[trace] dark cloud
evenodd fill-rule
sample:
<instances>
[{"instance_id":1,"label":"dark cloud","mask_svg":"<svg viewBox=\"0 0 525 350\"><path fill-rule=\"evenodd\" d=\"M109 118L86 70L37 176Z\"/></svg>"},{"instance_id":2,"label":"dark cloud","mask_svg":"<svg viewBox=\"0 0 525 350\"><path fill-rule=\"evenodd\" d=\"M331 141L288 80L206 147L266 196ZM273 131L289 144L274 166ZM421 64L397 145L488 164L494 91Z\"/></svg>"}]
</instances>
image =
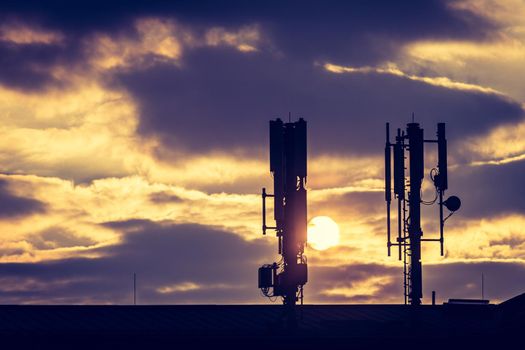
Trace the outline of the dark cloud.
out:
<instances>
[{"instance_id":1,"label":"dark cloud","mask_svg":"<svg viewBox=\"0 0 525 350\"><path fill-rule=\"evenodd\" d=\"M333 74L310 62L302 63L264 53L243 54L231 49L194 49L185 56L183 65L160 64L145 70L125 73L119 76L120 83L133 94L140 107L140 133L149 136L160 136L165 145L187 149L194 152L218 149L228 150L264 145L267 141L267 120L278 116L285 117L290 110L295 117L305 117L309 123L310 146L312 153L329 152L370 154L381 152L384 141L384 122L389 121L402 128L409 120L412 111L427 130L427 135L434 135L435 124L441 121L449 123L449 139L453 141L465 136L483 132L500 123L521 120L523 112L520 105L497 96L442 88L396 76L376 74Z\"/></svg>"},{"instance_id":2,"label":"dark cloud","mask_svg":"<svg viewBox=\"0 0 525 350\"><path fill-rule=\"evenodd\" d=\"M456 194L462 199L462 206L457 215L464 217L484 218L491 217L503 214L525 214L525 188L523 185L523 174L525 174L525 160L521 160L504 164L496 165L466 166L462 166L449 172L449 180L450 194Z\"/></svg>"},{"instance_id":3,"label":"dark cloud","mask_svg":"<svg viewBox=\"0 0 525 350\"><path fill-rule=\"evenodd\" d=\"M496 28L494 24L468 11L452 9L445 0L391 2L385 0L344 2L338 1L249 1L232 0L219 2L211 1L136 1L132 3L121 1L108 2L92 0L72 3L61 1L48 1L44 4L38 1L26 1L22 2L4 1L0 8L5 17L23 18L75 34L96 31L120 31L135 18L149 16L171 17L196 28L215 26L233 27L254 23L262 25L277 50L301 60L324 59L328 58L345 62L362 63L381 60L395 54L401 44L408 41L425 38L459 38L484 39Z\"/></svg>"},{"instance_id":4,"label":"dark cloud","mask_svg":"<svg viewBox=\"0 0 525 350\"><path fill-rule=\"evenodd\" d=\"M46 208L45 204L35 199L17 196L11 193L9 189L9 184L7 180L0 179L0 219L9 219L20 216L45 212Z\"/></svg>"},{"instance_id":5,"label":"dark cloud","mask_svg":"<svg viewBox=\"0 0 525 350\"><path fill-rule=\"evenodd\" d=\"M0 297L7 303L37 302L54 303L129 303L132 299L132 273L137 272L139 303L219 303L266 302L258 294L256 283L256 269L264 262L272 262L275 252L272 246L261 240L248 242L235 235L216 228L192 224L154 223L147 221L108 223L113 227L119 227L126 232L122 244L91 250L103 256L99 258L74 258L50 262L28 263L0 263ZM378 264L352 264L341 266L322 266L320 262L311 262L309 269L309 281L305 289L306 301L310 303L329 302L376 303L398 297L402 303L402 277L401 264L395 267ZM487 283L486 291L490 298L504 300L524 290L525 265L513 262L485 262L481 263L459 263L440 265L424 265L425 298L429 298L431 290L437 290L440 299L463 297L476 297L479 289L477 283L481 272L485 273ZM358 288L363 292L348 296L343 293L327 293L336 288ZM161 287L173 287L162 293L158 292ZM368 285L370 289L363 289L362 285Z\"/></svg>"},{"instance_id":6,"label":"dark cloud","mask_svg":"<svg viewBox=\"0 0 525 350\"><path fill-rule=\"evenodd\" d=\"M161 204L178 203L184 200L180 197L171 193L163 192L157 192L150 194L149 198L151 202L158 204Z\"/></svg>"},{"instance_id":7,"label":"dark cloud","mask_svg":"<svg viewBox=\"0 0 525 350\"><path fill-rule=\"evenodd\" d=\"M277 47L289 55L299 59L329 59L335 62L357 64L374 64L396 56L400 46L409 41L427 38L461 38L482 39L495 27L486 21L466 11L452 11L446 1L432 1L423 2L413 1L398 2L384 1L331 2L313 1L291 3L286 2L282 9L273 12L261 20L264 24L267 19L271 24L271 38L277 43Z\"/></svg>"},{"instance_id":8,"label":"dark cloud","mask_svg":"<svg viewBox=\"0 0 525 350\"><path fill-rule=\"evenodd\" d=\"M59 40L47 43L38 42L26 43L18 43L7 40L0 40L0 83L9 87L26 91L33 92L41 90L51 86L59 88L65 88L69 86L67 81L55 77L53 70L58 67L70 70L80 70L85 64L85 49L82 42L82 38L67 33ZM11 28L14 32L24 26L29 26L36 32L49 30L24 18L20 20L5 20L2 24L3 29Z\"/></svg>"},{"instance_id":9,"label":"dark cloud","mask_svg":"<svg viewBox=\"0 0 525 350\"><path fill-rule=\"evenodd\" d=\"M321 201L309 202L309 211L312 213L322 213L324 208L329 207L331 211L341 215L352 216L367 215L371 216L383 213L385 209L384 202L384 192L362 192L356 191L333 195Z\"/></svg>"},{"instance_id":10,"label":"dark cloud","mask_svg":"<svg viewBox=\"0 0 525 350\"><path fill-rule=\"evenodd\" d=\"M14 87L30 90L66 84L53 78L52 69L58 65L76 70L88 65L85 39L95 33L107 32L117 38L136 37L133 19L148 16L171 18L183 23L200 36L205 28L220 25L237 29L243 25L257 23L265 39L260 52L247 54L224 48L186 49L181 66L159 61L145 69L136 67L117 74L115 81L131 92L140 106L140 134L147 136L160 136L164 145L199 152L215 149L230 151L258 147L266 143L266 120L292 112L296 116L304 116L310 123L312 152L373 153L382 142L381 131L386 120L402 125L414 111L418 120L425 123L448 120L461 136L484 131L495 124L516 120L522 116L521 106L497 96L450 90L398 77L375 74L334 75L313 63L328 61L354 65L373 65L388 59L394 59L403 43L422 38L466 38L480 40L495 28L469 12L453 10L443 1L411 1L400 4L389 1L361 2L335 2L328 5L322 1L290 2L178 2L135 2L131 4L118 2L82 1L71 5L57 0L43 6L38 2L24 2L6 2L0 5L7 23L28 23L37 27L56 30L65 33L65 41L56 45L19 45L4 42L0 46L0 55L6 68L0 75L0 81ZM107 73L109 81L116 71Z\"/></svg>"},{"instance_id":11,"label":"dark cloud","mask_svg":"<svg viewBox=\"0 0 525 350\"><path fill-rule=\"evenodd\" d=\"M515 235L513 236L499 239L491 240L489 242L489 246L494 246L498 245L503 246L508 246L513 249L525 244L525 240L521 237L519 235Z\"/></svg>"},{"instance_id":12,"label":"dark cloud","mask_svg":"<svg viewBox=\"0 0 525 350\"><path fill-rule=\"evenodd\" d=\"M423 264L424 303L431 303L432 290L437 292L437 302L440 303L452 298L468 298L477 299L481 298L481 274L484 273L485 283L485 297L495 302L506 300L521 293L525 290L525 264L516 262L457 262L446 264ZM383 300L390 300L398 298L398 303L403 303L403 280L401 262L398 267L394 267L377 264L359 264L334 267L321 267L311 266L309 272L309 283L305 289L309 300L316 302L357 303L377 303ZM338 288L355 288L361 283L368 284L371 288L369 293L346 295L342 292L338 294L327 294L326 291ZM373 282L376 277L388 278L385 283Z\"/></svg>"},{"instance_id":13,"label":"dark cloud","mask_svg":"<svg viewBox=\"0 0 525 350\"><path fill-rule=\"evenodd\" d=\"M51 66L56 64L57 54L54 48L47 45L19 45L8 43L8 44L0 42L0 66L5 68L1 69L0 79L0 83L24 90L35 90L40 88L49 84L60 84L60 82L53 78L46 70Z\"/></svg>"},{"instance_id":14,"label":"dark cloud","mask_svg":"<svg viewBox=\"0 0 525 350\"><path fill-rule=\"evenodd\" d=\"M107 224L112 227L118 227L125 231L123 244L94 249L91 251L104 257L93 259L75 258L43 263L0 263L0 280L9 281L9 288L1 288L2 299L11 302L21 302L42 301L59 303L63 301L72 302L100 302L126 303L131 300L132 274L137 273L139 284L139 300L144 303L181 302L225 302L255 300L257 295L257 268L264 261L273 259L274 251L265 243L259 240L248 242L235 235L216 228L192 224L157 224L147 221L133 221ZM161 294L156 289L160 287L176 285L182 283L193 283L204 286L202 289ZM30 283L35 286L29 290L23 289Z\"/></svg>"},{"instance_id":15,"label":"dark cloud","mask_svg":"<svg viewBox=\"0 0 525 350\"><path fill-rule=\"evenodd\" d=\"M27 23L33 26L64 32L67 40L60 46L36 47L39 45L26 45L22 48L5 44L0 50L4 65L11 69L2 71L3 83L26 89L41 88L50 84L59 84L49 72L49 61L60 60L77 69L86 64L86 51L82 44L83 40L95 33L107 33L116 37L136 37L137 33L132 25L136 19L151 16L173 19L191 29L199 37L211 26L221 26L236 31L240 26L256 24L260 27L265 44L263 49L289 57L295 61L311 63L316 60L358 65L372 65L382 61L395 59L400 48L406 43L414 40L439 38L483 40L491 36L497 29L494 24L468 11L452 9L447 1L406 1L402 3L383 0L350 2L332 1L265 1L247 2L238 0L217 2L211 1L156 1L112 2L92 0L72 3L61 1L48 1L44 4L38 1L5 1L0 4L0 19L5 23ZM21 50L30 52L20 55Z\"/></svg>"},{"instance_id":16,"label":"dark cloud","mask_svg":"<svg viewBox=\"0 0 525 350\"><path fill-rule=\"evenodd\" d=\"M35 249L42 250L55 249L57 248L82 246L87 247L96 244L96 242L87 236L80 236L70 232L66 229L58 227L54 227L35 234L30 237L28 241Z\"/></svg>"},{"instance_id":17,"label":"dark cloud","mask_svg":"<svg viewBox=\"0 0 525 350\"><path fill-rule=\"evenodd\" d=\"M485 287L485 298L495 300L505 300L522 293L525 291L525 264L517 262L488 262L460 262L448 264L430 265L424 265L423 271L424 287L424 292L426 300L430 300L432 290L436 291L439 300L447 301L450 298L472 298L477 299L481 298L481 274L484 273Z\"/></svg>"},{"instance_id":18,"label":"dark cloud","mask_svg":"<svg viewBox=\"0 0 525 350\"><path fill-rule=\"evenodd\" d=\"M402 271L401 267L391 267L379 264L371 263L362 263L340 266L309 266L309 283L306 289L309 300L313 300L313 302L336 303L376 303L399 294L401 302L402 292L402 287L400 278ZM367 294L367 289L359 286L359 284L365 283L371 279L378 277L393 278L386 283L381 285L372 283L368 284L370 289ZM361 294L345 295L343 291L338 293L334 291L345 289L350 290L357 287Z\"/></svg>"}]
</instances>

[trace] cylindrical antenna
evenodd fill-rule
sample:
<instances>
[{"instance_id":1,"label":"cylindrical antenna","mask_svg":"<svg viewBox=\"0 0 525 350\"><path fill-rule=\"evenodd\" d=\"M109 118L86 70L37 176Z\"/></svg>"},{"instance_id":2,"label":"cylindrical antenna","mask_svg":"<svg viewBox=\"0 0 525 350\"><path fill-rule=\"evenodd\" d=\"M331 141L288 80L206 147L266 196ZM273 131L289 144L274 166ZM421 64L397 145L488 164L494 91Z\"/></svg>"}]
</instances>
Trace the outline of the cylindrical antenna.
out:
<instances>
[{"instance_id":1,"label":"cylindrical antenna","mask_svg":"<svg viewBox=\"0 0 525 350\"><path fill-rule=\"evenodd\" d=\"M389 133L389 123L386 123L386 133L385 156L385 196L387 211L387 244L388 256L392 255L391 254L391 224L390 215L391 193L391 151Z\"/></svg>"},{"instance_id":2,"label":"cylindrical antenna","mask_svg":"<svg viewBox=\"0 0 525 350\"><path fill-rule=\"evenodd\" d=\"M385 156L385 199L389 204L391 200L391 151L389 133L389 123L386 123L386 133Z\"/></svg>"}]
</instances>

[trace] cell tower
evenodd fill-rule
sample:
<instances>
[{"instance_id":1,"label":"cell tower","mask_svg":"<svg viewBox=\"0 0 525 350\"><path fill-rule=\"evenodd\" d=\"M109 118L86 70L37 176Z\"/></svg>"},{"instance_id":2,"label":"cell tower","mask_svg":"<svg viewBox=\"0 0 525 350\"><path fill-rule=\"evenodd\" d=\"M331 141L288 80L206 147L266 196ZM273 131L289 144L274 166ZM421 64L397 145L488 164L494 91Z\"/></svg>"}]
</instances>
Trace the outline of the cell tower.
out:
<instances>
[{"instance_id":1,"label":"cell tower","mask_svg":"<svg viewBox=\"0 0 525 350\"><path fill-rule=\"evenodd\" d=\"M420 305L422 297L422 279L421 242L426 241L440 242L441 257L444 253L444 222L461 207L461 200L454 195L443 201L444 192L448 187L447 162L447 143L445 135L445 123L437 123L437 140L424 140L423 131L417 122L408 123L406 132L398 128L394 143L390 143L389 122L386 125L385 168L385 198L387 206L387 242L388 256L391 256L391 246L398 246L398 260L403 260L404 286L404 292L405 304ZM430 177L436 189L436 196L432 201L426 202L422 200L421 188L424 177L424 143L437 143L438 149L438 165L430 171ZM433 205L437 200L439 208L439 225L440 229L439 238L423 238L423 232L421 226L421 205ZM397 217L398 235L395 243L391 242L391 230L390 209L392 197L391 184L391 172L392 148L393 150L394 194L397 199ZM408 150L409 157L409 175L408 182L405 176L405 154ZM443 207L447 208L450 212L448 216L444 218Z\"/></svg>"},{"instance_id":2,"label":"cell tower","mask_svg":"<svg viewBox=\"0 0 525 350\"><path fill-rule=\"evenodd\" d=\"M307 282L307 266L304 248L306 243L307 221L307 195L306 190L307 162L306 121L301 118L296 122L283 123L280 119L270 121L270 170L273 175L274 185L274 194L268 194L265 188L262 189L262 225L263 235L268 229L275 230L278 240L278 252L282 257L280 261L264 265L259 268L259 287L266 297L282 297L283 304L288 307L288 320L292 325L295 321L295 306L297 302L303 303L303 287ZM274 210L275 226L266 226L266 197L274 197Z\"/></svg>"}]
</instances>

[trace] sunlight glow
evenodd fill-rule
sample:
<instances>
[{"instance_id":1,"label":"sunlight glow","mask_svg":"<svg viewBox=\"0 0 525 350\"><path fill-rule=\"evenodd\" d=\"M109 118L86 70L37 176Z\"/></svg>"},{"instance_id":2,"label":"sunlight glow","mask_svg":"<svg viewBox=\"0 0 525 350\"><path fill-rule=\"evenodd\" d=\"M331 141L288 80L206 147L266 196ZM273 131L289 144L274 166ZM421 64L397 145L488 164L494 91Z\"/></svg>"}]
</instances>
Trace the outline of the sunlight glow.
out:
<instances>
[{"instance_id":1,"label":"sunlight glow","mask_svg":"<svg viewBox=\"0 0 525 350\"><path fill-rule=\"evenodd\" d=\"M340 232L339 227L336 222L329 217L325 216L319 216L310 220L307 231L308 240L308 244L313 248L317 250L324 250L337 245L339 242L340 236Z\"/></svg>"}]
</instances>

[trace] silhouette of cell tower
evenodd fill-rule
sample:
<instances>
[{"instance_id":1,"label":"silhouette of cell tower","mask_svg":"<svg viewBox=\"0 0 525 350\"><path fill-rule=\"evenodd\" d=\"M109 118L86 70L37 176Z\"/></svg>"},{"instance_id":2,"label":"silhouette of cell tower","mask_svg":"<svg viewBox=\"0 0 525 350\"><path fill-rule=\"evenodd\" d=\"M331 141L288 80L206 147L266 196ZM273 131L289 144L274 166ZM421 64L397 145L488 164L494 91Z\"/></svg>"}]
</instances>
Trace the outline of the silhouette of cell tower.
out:
<instances>
[{"instance_id":1,"label":"silhouette of cell tower","mask_svg":"<svg viewBox=\"0 0 525 350\"><path fill-rule=\"evenodd\" d=\"M274 194L268 194L265 188L262 189L263 222L262 226L263 234L269 229L275 230L278 240L278 252L282 257L280 261L264 265L259 268L259 287L266 297L282 297L284 305L288 307L288 321L293 325L295 318L294 307L299 300L303 304L303 287L307 282L307 265L304 250L306 241L307 221L307 193L305 189L307 170L306 121L301 118L296 122L283 123L279 118L270 122L270 170L273 175L274 185ZM266 197L274 197L274 210L275 226L271 227L266 225Z\"/></svg>"},{"instance_id":2,"label":"silhouette of cell tower","mask_svg":"<svg viewBox=\"0 0 525 350\"><path fill-rule=\"evenodd\" d=\"M388 256L391 256L391 246L398 246L398 259L403 260L404 288L405 304L420 305L422 297L422 276L421 241L432 241L440 243L441 257L444 253L444 222L461 207L461 200L454 195L443 201L444 192L448 189L447 161L447 143L445 135L445 123L437 123L437 140L424 140L423 131L417 122L407 124L406 132L398 128L394 143L390 143L389 122L386 125L385 168L385 198L387 205L387 242ZM424 177L424 143L437 143L438 149L438 165L430 171L430 177L435 187L435 198L430 202L422 201L421 188ZM437 200L439 208L440 238L423 238L423 232L421 226L421 205L433 205ZM397 199L397 217L398 235L395 243L391 243L391 231L390 208L392 196L391 191L391 168L392 150L393 148L394 172L394 194ZM409 157L409 175L408 182L405 176L405 154L408 150ZM450 212L448 216L444 218L443 207L447 208Z\"/></svg>"}]
</instances>

